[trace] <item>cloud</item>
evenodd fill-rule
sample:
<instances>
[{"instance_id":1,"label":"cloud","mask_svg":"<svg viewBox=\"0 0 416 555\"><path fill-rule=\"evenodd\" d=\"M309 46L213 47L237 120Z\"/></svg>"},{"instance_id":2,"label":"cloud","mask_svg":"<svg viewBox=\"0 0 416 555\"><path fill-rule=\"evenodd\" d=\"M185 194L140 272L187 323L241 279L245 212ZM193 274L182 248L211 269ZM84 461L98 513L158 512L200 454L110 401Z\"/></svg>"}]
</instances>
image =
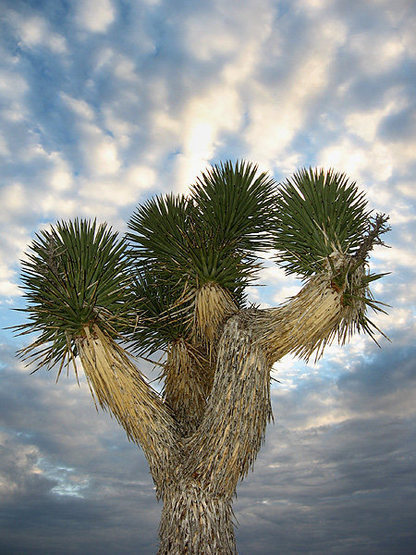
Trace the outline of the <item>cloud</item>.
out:
<instances>
[{"instance_id":1,"label":"cloud","mask_svg":"<svg viewBox=\"0 0 416 555\"><path fill-rule=\"evenodd\" d=\"M242 553L268 553L277 542L283 551L334 552L367 552L386 548L407 553L414 539L413 517L415 506L410 497L403 511L403 500L408 496L414 470L412 455L414 448L414 408L409 412L403 402L407 395L408 405L414 397L415 352L410 351L397 362L394 349L389 349L367 365L359 364L333 381L311 374L300 387L281 391L279 385L272 391L276 424L269 427L266 442L253 473L241 484L235 507L240 526L237 531ZM109 418L95 413L85 382L80 390L73 380L61 379L57 386L50 374L30 376L13 362L12 353L3 350L3 381L9 394L2 406L7 408L6 431L1 437L2 453L0 469L3 508L20 526L11 525L3 536L17 548L41 553L42 538L47 537L47 552L57 552L77 529L77 538L71 544L71 553L84 553L99 548L102 553L139 551L150 555L156 548L156 529L160 508L153 499L154 494L144 459Z\"/></svg>"},{"instance_id":2,"label":"cloud","mask_svg":"<svg viewBox=\"0 0 416 555\"><path fill-rule=\"evenodd\" d=\"M315 103L325 91L329 84L331 68L338 48L345 42L345 29L341 21L335 19L331 21L305 18L305 30L300 40L292 40L297 35L290 25L294 24L283 15L276 24L282 29L279 34L271 34L263 45L263 52L267 54L255 70L251 93L256 102L248 106L248 123L245 134L249 156L267 167L276 168L283 173L291 173L302 160L301 156L292 148L292 143L303 128ZM290 61L285 57L290 51Z\"/></svg>"},{"instance_id":3,"label":"cloud","mask_svg":"<svg viewBox=\"0 0 416 555\"><path fill-rule=\"evenodd\" d=\"M33 553L65 551L65 544L70 545L73 553L92 552L94 543L100 546L101 553L131 552L134 548L149 554L155 550L157 532L156 528L160 508L154 498L153 487L143 455L128 442L123 431L105 414L96 412L84 378L79 389L73 377L68 380L64 376L56 385L51 374L36 374L30 377L27 369L17 365L10 349L1 347L2 387L1 394L2 420L0 477L1 505L3 514L7 513L11 519L0 523L2 544L6 552L11 548Z\"/></svg>"},{"instance_id":4,"label":"cloud","mask_svg":"<svg viewBox=\"0 0 416 555\"><path fill-rule=\"evenodd\" d=\"M111 0L78 0L76 4L76 20L80 27L90 32L98 33L102 33L106 31L110 25L114 22L116 14L114 6Z\"/></svg>"},{"instance_id":5,"label":"cloud","mask_svg":"<svg viewBox=\"0 0 416 555\"><path fill-rule=\"evenodd\" d=\"M58 33L53 31L50 26L48 20L37 14L35 15L20 14L12 9L5 12L6 16L14 28L17 34L20 39L19 46L25 49L34 49L42 47L48 49L53 53L59 55L67 53L67 43L65 37Z\"/></svg>"},{"instance_id":6,"label":"cloud","mask_svg":"<svg viewBox=\"0 0 416 555\"><path fill-rule=\"evenodd\" d=\"M414 471L408 442L414 443L410 424L393 420L361 421L357 420L340 425L316 428L307 432L292 434L281 425L273 434L274 447L262 456L256 473L242 486L236 503L240 524L238 535L244 553L270 553L276 544L282 552L297 552L320 553L324 552L363 553L382 551L410 553L414 539L412 524L415 506L411 501L402 512L401 507L407 490L408 478ZM381 500L389 498L388 507Z\"/></svg>"},{"instance_id":7,"label":"cloud","mask_svg":"<svg viewBox=\"0 0 416 555\"><path fill-rule=\"evenodd\" d=\"M333 381L311 372L296 388L284 389L285 376L280 376L284 385L275 385L273 395L276 424L268 429L265 448L257 461L256 470L240 488L236 508L240 523L239 538L247 553L268 553L274 541L283 552L351 552L366 553L383 549L410 553L414 535L411 521L416 507L413 503L400 510L410 477L415 471L412 451L415 438L413 431L414 407L409 406L414 395L415 349L406 352L398 359L396 349L390 348L366 364L359 363ZM386 528L385 510L397 515ZM387 498L390 502L385 505L381 500Z\"/></svg>"}]
</instances>

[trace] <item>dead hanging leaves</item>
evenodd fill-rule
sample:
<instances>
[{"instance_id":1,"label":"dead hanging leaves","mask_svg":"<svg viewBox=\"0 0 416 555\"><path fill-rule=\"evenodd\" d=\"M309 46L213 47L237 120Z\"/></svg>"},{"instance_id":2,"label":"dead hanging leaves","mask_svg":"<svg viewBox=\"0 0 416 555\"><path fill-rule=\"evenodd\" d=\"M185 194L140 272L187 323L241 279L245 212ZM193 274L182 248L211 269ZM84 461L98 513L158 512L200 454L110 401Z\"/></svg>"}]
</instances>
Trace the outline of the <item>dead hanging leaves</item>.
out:
<instances>
[{"instance_id":1,"label":"dead hanging leaves","mask_svg":"<svg viewBox=\"0 0 416 555\"><path fill-rule=\"evenodd\" d=\"M198 289L195 298L194 327L194 334L201 342L207 345L212 345L214 341L218 338L218 334L225 320L237 311L237 308L230 293L225 289L219 285L213 282L208 282Z\"/></svg>"},{"instance_id":2,"label":"dead hanging leaves","mask_svg":"<svg viewBox=\"0 0 416 555\"><path fill-rule=\"evenodd\" d=\"M206 354L199 348L181 338L169 345L167 357L162 376L164 380L164 397L167 403L172 409L181 428L184 437L195 431L205 411L206 400L212 386L213 374L213 369Z\"/></svg>"},{"instance_id":3,"label":"dead hanging leaves","mask_svg":"<svg viewBox=\"0 0 416 555\"><path fill-rule=\"evenodd\" d=\"M166 478L165 469L169 468L172 457L175 451L174 447L177 442L177 425L173 415L168 407L146 381L131 361L124 350L95 324L91 329L85 325L82 336L76 340L77 348L94 401L103 409L109 411L124 428L129 439L141 446L149 463L152 475L159 490L163 490L163 482Z\"/></svg>"},{"instance_id":4,"label":"dead hanging leaves","mask_svg":"<svg viewBox=\"0 0 416 555\"><path fill-rule=\"evenodd\" d=\"M364 292L366 271L363 264L351 271L343 271L344 268L348 269L352 259L342 253L335 251L331 256L323 272L310 278L298 294L279 307L262 310L256 323L258 340L262 348L267 354L268 359L273 363L289 353L307 360L315 353L315 360L321 357L326 346L338 338L339 344L344 344L354 332L359 331L366 306L364 295L369 295L369 291ZM342 279L334 283L334 275L341 275ZM350 291L359 294L348 295Z\"/></svg>"}]
</instances>

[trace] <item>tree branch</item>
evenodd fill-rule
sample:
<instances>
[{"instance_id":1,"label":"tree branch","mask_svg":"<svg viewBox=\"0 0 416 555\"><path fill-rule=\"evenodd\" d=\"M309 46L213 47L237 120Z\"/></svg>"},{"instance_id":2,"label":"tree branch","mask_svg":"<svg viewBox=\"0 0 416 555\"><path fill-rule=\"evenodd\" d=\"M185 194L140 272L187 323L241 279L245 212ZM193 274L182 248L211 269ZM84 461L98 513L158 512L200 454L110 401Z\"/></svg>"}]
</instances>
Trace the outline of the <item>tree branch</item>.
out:
<instances>
[{"instance_id":1,"label":"tree branch","mask_svg":"<svg viewBox=\"0 0 416 555\"><path fill-rule=\"evenodd\" d=\"M176 420L180 426L183 437L189 435L196 430L203 416L206 406L206 400L212 387L213 371L208 355L203 353L202 349L190 344L183 339L179 339L169 345L166 362L164 366L164 397L169 406L173 411Z\"/></svg>"},{"instance_id":2,"label":"tree branch","mask_svg":"<svg viewBox=\"0 0 416 555\"><path fill-rule=\"evenodd\" d=\"M85 336L77 339L77 348L93 397L104 410L109 410L125 430L129 439L141 446L148 461L158 494L161 495L168 476L167 472L177 455L179 435L178 426L169 408L145 380L143 376L130 360L125 351L97 326L90 331L87 325L84 329Z\"/></svg>"},{"instance_id":3,"label":"tree branch","mask_svg":"<svg viewBox=\"0 0 416 555\"><path fill-rule=\"evenodd\" d=\"M213 386L202 422L195 434L185 443L185 448L189 450L189 459L186 463L185 474L190 476L204 489L222 497L229 498L233 495L239 479L246 474L254 462L263 440L267 423L272 417L270 398L270 366L263 351L255 342L252 323L258 312L254 309L242 311L230 318L226 324L219 343L217 363Z\"/></svg>"},{"instance_id":4,"label":"tree branch","mask_svg":"<svg viewBox=\"0 0 416 555\"><path fill-rule=\"evenodd\" d=\"M270 371L273 363L288 353L308 359L315 351L318 357L336 335L345 338L356 317L354 310L343 305L343 288L333 287L331 268L311 278L298 294L286 303L276 308L263 310L251 309L241 311L226 322L218 347L217 362L213 386L201 425L183 446L190 452L183 472L212 493L227 498L233 495L239 479L243 478L255 460L262 443L267 423L272 417L270 398Z\"/></svg>"},{"instance_id":5,"label":"tree branch","mask_svg":"<svg viewBox=\"0 0 416 555\"><path fill-rule=\"evenodd\" d=\"M369 221L369 228L367 234L359 248L352 258L353 261L357 264L365 261L369 253L376 244L386 246L380 238L381 235L391 230L391 227L387 223L390 217L385 214L377 213L373 221Z\"/></svg>"},{"instance_id":6,"label":"tree branch","mask_svg":"<svg viewBox=\"0 0 416 555\"><path fill-rule=\"evenodd\" d=\"M260 311L255 323L256 333L259 343L266 353L271 365L289 353L308 360L315 351L317 359L321 356L326 345L332 342L336 335L342 333L342 322L344 317L344 324L348 325L350 318L342 302L343 289L334 285L330 273L326 272L312 277L299 293L281 306Z\"/></svg>"}]
</instances>

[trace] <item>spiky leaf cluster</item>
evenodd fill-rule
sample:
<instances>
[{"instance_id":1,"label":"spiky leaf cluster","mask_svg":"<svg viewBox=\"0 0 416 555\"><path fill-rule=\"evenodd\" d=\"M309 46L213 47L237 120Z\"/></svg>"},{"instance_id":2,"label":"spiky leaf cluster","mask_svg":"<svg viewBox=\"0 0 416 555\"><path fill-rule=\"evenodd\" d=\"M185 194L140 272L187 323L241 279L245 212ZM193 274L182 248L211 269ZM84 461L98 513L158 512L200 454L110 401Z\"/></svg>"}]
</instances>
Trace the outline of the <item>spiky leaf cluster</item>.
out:
<instances>
[{"instance_id":1,"label":"spiky leaf cluster","mask_svg":"<svg viewBox=\"0 0 416 555\"><path fill-rule=\"evenodd\" d=\"M307 277L323 269L330 254L336 252L353 256L360 247L368 227L369 213L364 193L358 191L356 184L349 181L345 174L309 168L301 170L281 185L277 199L274 234L274 247L278 250L277 260L285 269L286 273Z\"/></svg>"},{"instance_id":2,"label":"spiky leaf cluster","mask_svg":"<svg viewBox=\"0 0 416 555\"><path fill-rule=\"evenodd\" d=\"M20 353L25 358L39 357L38 367L43 365L50 367L76 354L75 339L81 335L84 326L96 324L113 338L127 326L129 276L127 271L126 246L110 228L104 224L97 226L95 222L76 219L75 221L59 222L49 230L44 230L37 234L22 265L22 279L27 305L28 321L17 329L23 334L34 332L40 334L37 340Z\"/></svg>"},{"instance_id":3,"label":"spiky leaf cluster","mask_svg":"<svg viewBox=\"0 0 416 555\"><path fill-rule=\"evenodd\" d=\"M185 289L180 296L178 288L172 287L166 281L158 279L158 275L147 269L133 271L132 280L132 307L135 314L135 321L127 335L132 342L131 348L134 353L139 355L150 354L160 350L164 350L166 346L181 337L187 337L192 323L192 314L194 295Z\"/></svg>"},{"instance_id":4,"label":"spiky leaf cluster","mask_svg":"<svg viewBox=\"0 0 416 555\"><path fill-rule=\"evenodd\" d=\"M199 177L192 189L192 196L198 209L198 216L203 223L205 228L211 230L218 246L231 245L249 258L256 251L265 250L271 246L269 228L272 215L272 203L275 193L275 181L264 172L258 173L257 166L243 161L233 164L227 161L208 170Z\"/></svg>"},{"instance_id":5,"label":"spiky leaf cluster","mask_svg":"<svg viewBox=\"0 0 416 555\"><path fill-rule=\"evenodd\" d=\"M214 283L229 291L238 306L243 305L243 289L254 278L257 268L257 251L270 247L269 229L271 224L274 195L273 180L264 173L257 174L257 166L244 162L228 162L213 167L199 178L188 197L181 195L156 196L140 206L130 220L128 237L139 290L143 296L139 295L138 311L148 326L161 337L171 333L166 328L171 320L165 316L173 311L189 324L185 334L190 332L194 299L198 289L207 283ZM145 334L137 326L134 340L138 343L144 339ZM149 306L159 307L161 317L155 318L149 310ZM152 274L152 287L144 287Z\"/></svg>"}]
</instances>

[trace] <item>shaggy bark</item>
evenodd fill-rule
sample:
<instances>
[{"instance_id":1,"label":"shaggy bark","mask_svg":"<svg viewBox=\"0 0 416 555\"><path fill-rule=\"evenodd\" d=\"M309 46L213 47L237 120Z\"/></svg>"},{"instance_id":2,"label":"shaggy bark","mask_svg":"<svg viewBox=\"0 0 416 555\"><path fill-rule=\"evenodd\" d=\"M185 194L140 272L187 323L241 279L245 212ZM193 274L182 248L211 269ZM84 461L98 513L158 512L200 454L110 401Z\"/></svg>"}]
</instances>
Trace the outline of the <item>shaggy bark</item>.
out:
<instances>
[{"instance_id":1,"label":"shaggy bark","mask_svg":"<svg viewBox=\"0 0 416 555\"><path fill-rule=\"evenodd\" d=\"M129 439L141 446L149 464L150 470L155 483L158 497L160 497L170 480L170 468L175 465L180 435L177 423L171 410L149 385L121 348L95 325L91 332L87 326L84 330L85 336L77 340L77 348L93 398L105 410L109 410L125 430Z\"/></svg>"},{"instance_id":2,"label":"shaggy bark","mask_svg":"<svg viewBox=\"0 0 416 555\"><path fill-rule=\"evenodd\" d=\"M194 434L183 440L180 464L172 469L171 486L165 488L164 501L160 529L160 554L218 554L231 555L236 553L232 507L232 499L239 481L247 472L254 461L262 443L267 422L272 417L270 399L270 367L264 354L257 344L250 325L258 311L243 311L229 319L225 326L219 345L215 378L202 421Z\"/></svg>"},{"instance_id":3,"label":"shaggy bark","mask_svg":"<svg viewBox=\"0 0 416 555\"><path fill-rule=\"evenodd\" d=\"M238 483L254 463L263 440L267 423L272 417L270 398L270 371L273 363L290 351L306 358L329 342L349 313L349 308L342 306L342 289L334 288L328 275L321 275L308 283L299 294L281 307L263 310L248 309L231 316L225 324L217 348L217 361L213 384L201 422L194 433L183 441L182 460L172 476L172 486L165 489L160 531L160 554L201 553L236 554L231 505Z\"/></svg>"},{"instance_id":4,"label":"shaggy bark","mask_svg":"<svg viewBox=\"0 0 416 555\"><path fill-rule=\"evenodd\" d=\"M272 415L270 400L270 372L271 366L267 361L264 351L257 343L253 328L257 310L248 310L231 317L226 324L219 344L216 371L212 390L207 405L204 417L197 431L186 443L189 453L189 459L187 465L187 474L198 480L202 487L216 495L225 495L228 499L232 498L239 479L245 475L255 459L263 440L266 426Z\"/></svg>"},{"instance_id":5,"label":"shaggy bark","mask_svg":"<svg viewBox=\"0 0 416 555\"><path fill-rule=\"evenodd\" d=\"M167 404L172 410L179 425L182 437L188 436L197 429L205 411L207 398L212 387L213 377L213 369L209 362L207 354L200 349L198 349L181 339L169 346L163 374L164 380L164 398Z\"/></svg>"},{"instance_id":6,"label":"shaggy bark","mask_svg":"<svg viewBox=\"0 0 416 555\"><path fill-rule=\"evenodd\" d=\"M177 482L170 488L165 490L164 501L161 518L159 555L203 554L208 555L232 555L236 553L232 505L232 501L220 495L215 495L211 492L203 488L195 480L187 478L182 479L178 476Z\"/></svg>"},{"instance_id":7,"label":"shaggy bark","mask_svg":"<svg viewBox=\"0 0 416 555\"><path fill-rule=\"evenodd\" d=\"M321 350L342 327L342 321L350 317L350 307L343 307L342 288L334 287L328 273L312 279L297 296L278 308L265 310L247 309L230 316L223 325L219 340L211 351L215 356L216 365L213 377L210 362L205 358L205 368L197 358L198 348L182 343L172 345L165 368L165 403L137 373L134 377L131 364L116 344L107 343L100 337L87 337L79 346L82 362L100 403L111 410L137 443L141 444L149 461L151 472L163 502L160 530L160 555L203 554L232 555L236 553L232 507L232 502L238 483L253 465L263 441L267 423L272 417L270 398L270 372L273 363L289 352L308 358L315 349ZM103 389L100 383L111 380ZM122 414L122 406L131 408ZM182 370L186 379L180 379Z\"/></svg>"}]
</instances>

